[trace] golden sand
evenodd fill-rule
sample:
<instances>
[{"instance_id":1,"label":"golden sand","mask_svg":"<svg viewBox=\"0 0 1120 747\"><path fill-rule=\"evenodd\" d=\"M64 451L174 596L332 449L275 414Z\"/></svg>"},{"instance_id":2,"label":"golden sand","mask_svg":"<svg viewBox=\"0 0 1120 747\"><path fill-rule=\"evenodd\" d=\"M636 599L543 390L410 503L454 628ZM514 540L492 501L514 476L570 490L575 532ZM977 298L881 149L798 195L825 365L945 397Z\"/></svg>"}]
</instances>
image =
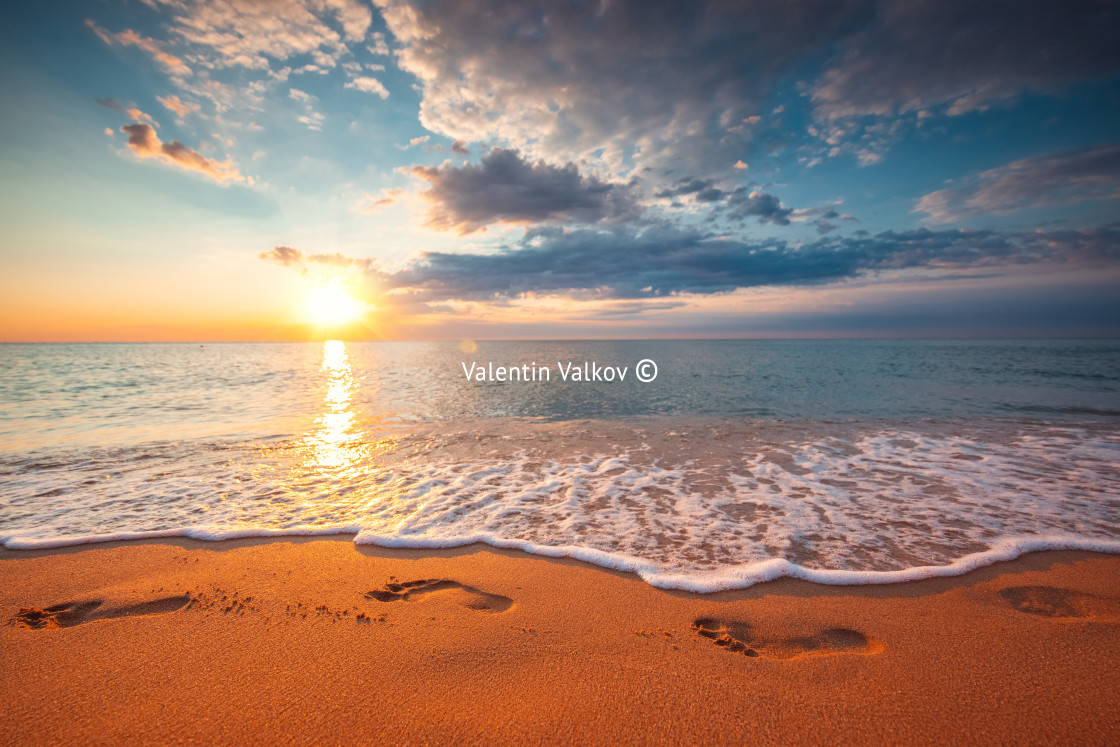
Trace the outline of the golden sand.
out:
<instances>
[{"instance_id":1,"label":"golden sand","mask_svg":"<svg viewBox=\"0 0 1120 747\"><path fill-rule=\"evenodd\" d=\"M1120 557L1068 552L1039 553L955 578L883 586L829 587L785 579L736 592L702 595L655 590L636 577L583 564L476 546L448 551L399 551L354 546L348 538L273 541L161 541L111 544L42 552L0 552L1 679L0 743L50 742L545 743L947 742L1120 743Z\"/></svg>"}]
</instances>

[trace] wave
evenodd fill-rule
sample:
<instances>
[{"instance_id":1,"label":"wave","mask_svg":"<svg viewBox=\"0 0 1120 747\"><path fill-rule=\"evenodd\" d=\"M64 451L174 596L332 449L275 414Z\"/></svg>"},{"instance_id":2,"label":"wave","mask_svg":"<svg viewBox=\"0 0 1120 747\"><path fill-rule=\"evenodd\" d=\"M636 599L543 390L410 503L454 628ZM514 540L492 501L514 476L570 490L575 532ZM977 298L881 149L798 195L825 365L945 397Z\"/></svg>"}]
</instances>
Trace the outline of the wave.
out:
<instances>
[{"instance_id":1,"label":"wave","mask_svg":"<svg viewBox=\"0 0 1120 747\"><path fill-rule=\"evenodd\" d=\"M39 549L73 544L177 536L206 540L301 535L354 534L356 543L428 549L480 543L550 556L563 556L637 574L654 586L699 591L740 588L782 576L833 584L903 581L957 573L1038 549L1120 550L1120 434L1109 425L927 424L920 427L834 423L684 423L660 419L635 423L596 421L562 424L496 422L451 432L436 425L377 440L334 423L305 438L224 443L185 442L0 459L6 487L0 498L0 544L10 549Z\"/></svg>"},{"instance_id":2,"label":"wave","mask_svg":"<svg viewBox=\"0 0 1120 747\"><path fill-rule=\"evenodd\" d=\"M10 537L0 538L0 543L8 550L45 550L77 545L179 537L214 542L234 539L353 535L355 544L397 549L443 549L482 544L501 549L517 550L538 556L570 558L612 570L633 573L655 588L701 593L741 589L786 577L824 585L846 586L903 583L938 577L959 576L988 565L1011 560L1032 552L1070 550L1120 554L1120 540L1095 539L1069 536L1010 538L999 541L990 549L964 556L944 565L924 565L889 571L866 571L809 568L778 558L690 574L665 572L647 561L634 557L574 546L553 546L483 535L438 540L377 536L351 526L342 527L279 529L245 529L191 528L45 539Z\"/></svg>"}]
</instances>

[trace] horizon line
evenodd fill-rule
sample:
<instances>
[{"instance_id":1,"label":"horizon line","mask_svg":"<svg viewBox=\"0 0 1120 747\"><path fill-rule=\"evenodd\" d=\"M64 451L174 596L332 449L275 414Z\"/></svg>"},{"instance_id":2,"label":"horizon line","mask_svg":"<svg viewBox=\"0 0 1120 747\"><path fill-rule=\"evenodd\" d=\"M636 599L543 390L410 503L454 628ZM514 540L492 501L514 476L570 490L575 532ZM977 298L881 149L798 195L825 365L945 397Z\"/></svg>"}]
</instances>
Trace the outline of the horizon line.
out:
<instances>
[{"instance_id":1,"label":"horizon line","mask_svg":"<svg viewBox=\"0 0 1120 747\"><path fill-rule=\"evenodd\" d=\"M257 339L224 340L216 339L168 340L0 340L0 345L163 344L205 345L234 344L319 344L330 341L351 343L458 343L467 340L477 343L486 342L722 342L773 341L869 341L892 342L945 341L1120 341L1120 332L1108 335L1036 336L859 336L747 337L627 337L609 338L551 337L534 338L528 337L491 338L457 337L422 339L409 338L391 339L346 339L339 337L327 337L311 340L279 340Z\"/></svg>"}]
</instances>

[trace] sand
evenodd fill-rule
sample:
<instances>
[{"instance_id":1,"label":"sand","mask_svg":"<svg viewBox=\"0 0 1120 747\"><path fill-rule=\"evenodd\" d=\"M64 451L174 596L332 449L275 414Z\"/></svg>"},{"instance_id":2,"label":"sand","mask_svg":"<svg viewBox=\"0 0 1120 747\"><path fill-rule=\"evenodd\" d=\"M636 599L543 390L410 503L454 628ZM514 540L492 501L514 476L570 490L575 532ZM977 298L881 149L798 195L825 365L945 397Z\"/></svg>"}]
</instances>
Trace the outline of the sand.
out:
<instances>
[{"instance_id":1,"label":"sand","mask_svg":"<svg viewBox=\"0 0 1120 747\"><path fill-rule=\"evenodd\" d=\"M273 541L156 541L99 545L40 552L0 552L1 680L0 742L503 743L618 743L867 742L1120 743L1120 557L1068 552L1038 553L956 578L884 586L830 587L783 579L742 591L705 595L658 591L633 576L587 565L476 546L446 551L399 551L355 546L346 538Z\"/></svg>"}]
</instances>

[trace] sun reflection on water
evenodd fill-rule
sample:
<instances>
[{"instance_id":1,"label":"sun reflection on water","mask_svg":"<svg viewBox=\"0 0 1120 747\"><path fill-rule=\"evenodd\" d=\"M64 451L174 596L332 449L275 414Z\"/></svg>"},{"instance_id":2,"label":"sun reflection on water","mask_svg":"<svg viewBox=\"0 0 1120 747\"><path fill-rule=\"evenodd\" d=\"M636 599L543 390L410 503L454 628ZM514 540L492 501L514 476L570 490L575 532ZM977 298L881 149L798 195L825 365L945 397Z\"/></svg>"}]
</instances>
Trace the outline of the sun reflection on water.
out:
<instances>
[{"instance_id":1,"label":"sun reflection on water","mask_svg":"<svg viewBox=\"0 0 1120 747\"><path fill-rule=\"evenodd\" d=\"M345 343L337 339L324 342L322 369L327 377L322 413L317 420L318 429L313 438L315 465L336 469L345 469L356 465L360 459L360 440L355 428L355 414L350 408L355 386L354 376Z\"/></svg>"}]
</instances>

